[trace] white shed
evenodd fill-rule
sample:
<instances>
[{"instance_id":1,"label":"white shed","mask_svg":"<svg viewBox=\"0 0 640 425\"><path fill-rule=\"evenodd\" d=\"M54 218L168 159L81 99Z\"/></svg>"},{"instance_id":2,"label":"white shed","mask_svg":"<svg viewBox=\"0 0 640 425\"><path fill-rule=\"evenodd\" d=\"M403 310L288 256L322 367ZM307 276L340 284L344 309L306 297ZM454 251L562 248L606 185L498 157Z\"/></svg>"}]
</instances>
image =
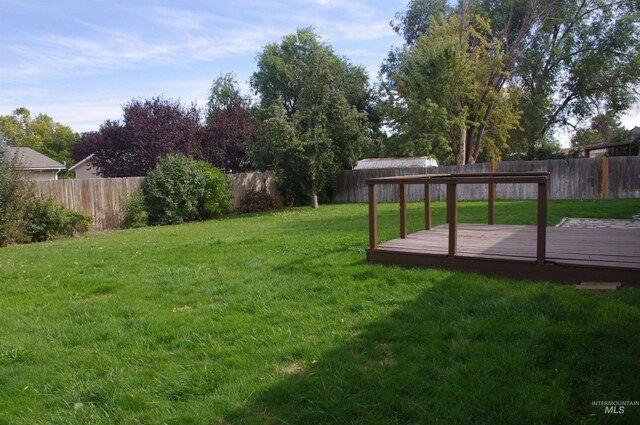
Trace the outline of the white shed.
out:
<instances>
[{"instance_id":1,"label":"white shed","mask_svg":"<svg viewBox=\"0 0 640 425\"><path fill-rule=\"evenodd\" d=\"M359 160L353 170L375 169L398 168L416 168L435 167L439 165L436 159L428 156L423 156L419 157L386 158L372 158Z\"/></svg>"}]
</instances>

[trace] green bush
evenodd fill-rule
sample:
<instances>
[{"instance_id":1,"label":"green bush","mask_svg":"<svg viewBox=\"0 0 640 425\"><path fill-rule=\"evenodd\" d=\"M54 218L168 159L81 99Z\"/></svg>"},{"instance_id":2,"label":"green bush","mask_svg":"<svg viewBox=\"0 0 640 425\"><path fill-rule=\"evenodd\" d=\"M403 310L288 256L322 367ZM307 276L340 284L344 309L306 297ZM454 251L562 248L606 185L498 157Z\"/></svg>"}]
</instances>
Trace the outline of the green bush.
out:
<instances>
[{"instance_id":1,"label":"green bush","mask_svg":"<svg viewBox=\"0 0 640 425\"><path fill-rule=\"evenodd\" d=\"M25 231L31 242L40 242L67 236L74 236L85 232L89 229L91 222L91 217L79 212L57 205L52 198L45 199L39 198L34 198L27 214L27 223Z\"/></svg>"},{"instance_id":2,"label":"green bush","mask_svg":"<svg viewBox=\"0 0 640 425\"><path fill-rule=\"evenodd\" d=\"M17 158L8 156L5 146L0 143L0 247L15 243L38 242L66 236L73 236L87 231L91 223L91 217L76 211L70 210L56 204L53 199L42 199L35 196L32 183L24 171Z\"/></svg>"},{"instance_id":3,"label":"green bush","mask_svg":"<svg viewBox=\"0 0 640 425\"><path fill-rule=\"evenodd\" d=\"M206 179L204 196L200 201L199 206L199 210L201 218L205 219L230 213L231 209L230 201L232 196L231 189L231 183L227 175L207 162L197 161L193 163L195 167Z\"/></svg>"},{"instance_id":4,"label":"green bush","mask_svg":"<svg viewBox=\"0 0 640 425\"><path fill-rule=\"evenodd\" d=\"M8 154L4 145L0 142L0 246L5 246L12 243L17 243L28 242L31 238L25 233L25 229L27 222L27 213L34 196L33 191L32 184L28 179L21 166L18 159Z\"/></svg>"},{"instance_id":5,"label":"green bush","mask_svg":"<svg viewBox=\"0 0 640 425\"><path fill-rule=\"evenodd\" d=\"M228 177L219 170L207 163L196 161L184 156L171 155L159 160L156 168L149 173L142 187L145 209L148 215L148 223L153 224L177 224L182 222L203 219L230 213L231 186Z\"/></svg>"},{"instance_id":6,"label":"green bush","mask_svg":"<svg viewBox=\"0 0 640 425\"><path fill-rule=\"evenodd\" d=\"M125 203L125 218L122 227L125 228L138 228L148 226L148 214L145 208L144 198L141 189L126 198Z\"/></svg>"},{"instance_id":7,"label":"green bush","mask_svg":"<svg viewBox=\"0 0 640 425\"><path fill-rule=\"evenodd\" d=\"M155 169L149 173L142 187L146 209L151 224L176 224L200 218L199 206L201 201L204 197L206 188L206 179L194 165L194 161L184 156L171 155L159 160Z\"/></svg>"},{"instance_id":8,"label":"green bush","mask_svg":"<svg viewBox=\"0 0 640 425\"><path fill-rule=\"evenodd\" d=\"M238 209L238 213L244 213L266 211L283 208L281 203L264 189L262 190L249 190L241 201Z\"/></svg>"}]
</instances>

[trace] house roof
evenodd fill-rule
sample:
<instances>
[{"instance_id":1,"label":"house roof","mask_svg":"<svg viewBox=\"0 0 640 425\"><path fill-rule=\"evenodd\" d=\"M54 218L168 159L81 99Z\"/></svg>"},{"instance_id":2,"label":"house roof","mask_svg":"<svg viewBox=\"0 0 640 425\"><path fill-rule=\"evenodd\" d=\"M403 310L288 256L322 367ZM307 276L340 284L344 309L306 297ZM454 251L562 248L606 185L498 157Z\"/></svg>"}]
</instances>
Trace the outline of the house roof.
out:
<instances>
[{"instance_id":1,"label":"house roof","mask_svg":"<svg viewBox=\"0 0 640 425\"><path fill-rule=\"evenodd\" d=\"M636 144L636 142L631 140L629 141L619 142L613 143L609 143L593 145L586 146L582 148L585 151L590 151L604 149L613 148L623 146L630 146Z\"/></svg>"},{"instance_id":2,"label":"house roof","mask_svg":"<svg viewBox=\"0 0 640 425\"><path fill-rule=\"evenodd\" d=\"M92 154L80 161L70 168L69 167L69 171L73 171L77 168L90 160L95 154Z\"/></svg>"},{"instance_id":3,"label":"house roof","mask_svg":"<svg viewBox=\"0 0 640 425\"><path fill-rule=\"evenodd\" d=\"M66 169L64 165L28 147L7 147L7 155L15 156L25 169L30 170L61 170Z\"/></svg>"}]
</instances>

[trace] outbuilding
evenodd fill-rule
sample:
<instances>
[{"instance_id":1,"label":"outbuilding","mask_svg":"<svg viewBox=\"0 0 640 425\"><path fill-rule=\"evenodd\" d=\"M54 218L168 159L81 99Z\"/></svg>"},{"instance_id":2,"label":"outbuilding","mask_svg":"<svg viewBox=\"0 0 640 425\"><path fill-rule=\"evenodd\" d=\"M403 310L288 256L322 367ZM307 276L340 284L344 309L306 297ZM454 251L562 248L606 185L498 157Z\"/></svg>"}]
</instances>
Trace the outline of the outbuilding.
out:
<instances>
[{"instance_id":1,"label":"outbuilding","mask_svg":"<svg viewBox=\"0 0 640 425\"><path fill-rule=\"evenodd\" d=\"M69 171L74 171L76 179L88 179L101 178L97 173L97 169L93 165L91 161L94 155L93 153L70 168Z\"/></svg>"},{"instance_id":2,"label":"outbuilding","mask_svg":"<svg viewBox=\"0 0 640 425\"><path fill-rule=\"evenodd\" d=\"M369 158L360 160L354 168L354 170L375 169L402 168L416 168L437 167L438 163L435 158L427 156L422 156L418 157L409 157L387 158Z\"/></svg>"}]
</instances>

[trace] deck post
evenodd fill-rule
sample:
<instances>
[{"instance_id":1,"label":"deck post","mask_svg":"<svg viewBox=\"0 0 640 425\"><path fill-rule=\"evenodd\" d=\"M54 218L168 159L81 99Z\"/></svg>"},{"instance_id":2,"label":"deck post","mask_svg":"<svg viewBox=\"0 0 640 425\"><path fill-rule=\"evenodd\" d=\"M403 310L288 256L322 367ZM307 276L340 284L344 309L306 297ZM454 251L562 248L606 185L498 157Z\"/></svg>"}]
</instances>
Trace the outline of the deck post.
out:
<instances>
[{"instance_id":1,"label":"deck post","mask_svg":"<svg viewBox=\"0 0 640 425\"><path fill-rule=\"evenodd\" d=\"M538 182L538 206L537 229L537 263L544 264L546 255L546 238L547 216L547 178L543 182Z\"/></svg>"},{"instance_id":2,"label":"deck post","mask_svg":"<svg viewBox=\"0 0 640 425\"><path fill-rule=\"evenodd\" d=\"M406 188L405 184L399 184L400 198L400 237L404 240L407 236L407 224L406 201Z\"/></svg>"},{"instance_id":3,"label":"deck post","mask_svg":"<svg viewBox=\"0 0 640 425\"><path fill-rule=\"evenodd\" d=\"M369 184L369 227L370 249L375 250L377 246L377 193L375 184Z\"/></svg>"},{"instance_id":4,"label":"deck post","mask_svg":"<svg viewBox=\"0 0 640 425\"><path fill-rule=\"evenodd\" d=\"M494 222L494 206L495 194L496 188L495 183L489 183L488 186L488 224L493 226Z\"/></svg>"},{"instance_id":5,"label":"deck post","mask_svg":"<svg viewBox=\"0 0 640 425\"><path fill-rule=\"evenodd\" d=\"M447 184L447 219L449 226L449 237L448 252L449 256L454 256L457 252L457 204L457 186L454 182Z\"/></svg>"},{"instance_id":6,"label":"deck post","mask_svg":"<svg viewBox=\"0 0 640 425\"><path fill-rule=\"evenodd\" d=\"M430 230L431 228L431 218L430 195L430 186L429 182L424 184L425 202L425 230Z\"/></svg>"}]
</instances>

